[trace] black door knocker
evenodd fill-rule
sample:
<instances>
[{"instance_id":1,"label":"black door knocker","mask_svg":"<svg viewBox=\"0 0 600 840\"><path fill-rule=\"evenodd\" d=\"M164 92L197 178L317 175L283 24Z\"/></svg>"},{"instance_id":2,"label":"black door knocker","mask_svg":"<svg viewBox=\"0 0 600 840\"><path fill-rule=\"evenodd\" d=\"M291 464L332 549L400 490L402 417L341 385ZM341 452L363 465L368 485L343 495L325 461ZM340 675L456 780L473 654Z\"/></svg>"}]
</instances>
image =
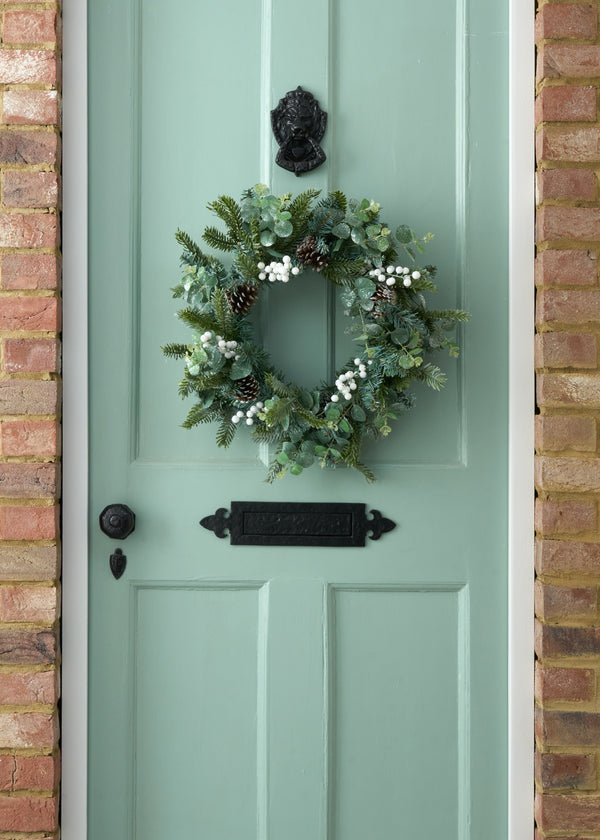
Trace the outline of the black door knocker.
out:
<instances>
[{"instance_id":1,"label":"black door knocker","mask_svg":"<svg viewBox=\"0 0 600 840\"><path fill-rule=\"evenodd\" d=\"M319 144L324 135L327 122L327 113L321 109L318 102L312 94L298 86L296 90L288 92L279 102L276 108L271 111L271 121L274 135L280 147L276 157L276 163L283 168L294 173L298 176L319 166L325 161L326 156Z\"/></svg>"}]
</instances>

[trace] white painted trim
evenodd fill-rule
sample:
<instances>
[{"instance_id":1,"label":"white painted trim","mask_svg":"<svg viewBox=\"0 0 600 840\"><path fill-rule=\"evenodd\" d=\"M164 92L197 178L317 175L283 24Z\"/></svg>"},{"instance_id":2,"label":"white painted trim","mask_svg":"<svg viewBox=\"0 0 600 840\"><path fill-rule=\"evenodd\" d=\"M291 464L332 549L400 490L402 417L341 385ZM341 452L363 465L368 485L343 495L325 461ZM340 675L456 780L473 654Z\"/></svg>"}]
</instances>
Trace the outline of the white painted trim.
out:
<instances>
[{"instance_id":1,"label":"white painted trim","mask_svg":"<svg viewBox=\"0 0 600 840\"><path fill-rule=\"evenodd\" d=\"M64 388L63 417L63 515L62 538L63 551L62 732L62 760L61 835L64 840L85 840L87 833L87 681L88 567L87 522L88 510L87 291L87 0L64 0L63 7L63 161L63 278L63 366Z\"/></svg>"},{"instance_id":2,"label":"white painted trim","mask_svg":"<svg viewBox=\"0 0 600 840\"><path fill-rule=\"evenodd\" d=\"M87 113L87 20L85 0L64 0L64 48L63 187L64 393L63 588L63 705L62 840L85 840L87 833L87 325L87 126L84 117ZM509 574L509 840L533 840L533 438L534 406L533 383L533 254L534 233L533 146L533 7L518 0L510 0L510 250L509 523Z\"/></svg>"},{"instance_id":3,"label":"white painted trim","mask_svg":"<svg viewBox=\"0 0 600 840\"><path fill-rule=\"evenodd\" d=\"M534 615L533 611L534 561L534 339L534 166L534 4L510 0L509 139L509 836L510 840L532 840L534 833L533 799L534 795Z\"/></svg>"}]
</instances>

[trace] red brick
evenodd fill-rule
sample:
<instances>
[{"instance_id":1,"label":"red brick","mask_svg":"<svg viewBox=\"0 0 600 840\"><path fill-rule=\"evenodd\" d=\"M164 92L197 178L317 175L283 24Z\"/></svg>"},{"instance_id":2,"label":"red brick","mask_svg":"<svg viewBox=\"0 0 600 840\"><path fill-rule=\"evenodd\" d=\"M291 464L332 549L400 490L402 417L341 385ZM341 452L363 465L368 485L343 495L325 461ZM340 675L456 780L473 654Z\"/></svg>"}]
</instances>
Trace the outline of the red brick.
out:
<instances>
[{"instance_id":1,"label":"red brick","mask_svg":"<svg viewBox=\"0 0 600 840\"><path fill-rule=\"evenodd\" d=\"M590 831L595 832L600 824L600 797L588 796L581 797L562 795L545 795L537 793L536 798L536 804L535 809L538 826L545 831L565 830L571 832ZM578 834L571 837L581 837Z\"/></svg>"},{"instance_id":2,"label":"red brick","mask_svg":"<svg viewBox=\"0 0 600 840\"><path fill-rule=\"evenodd\" d=\"M545 703L554 701L591 702L595 696L595 671L591 669L567 668L555 668L543 666L536 662L535 681L535 691L536 697L540 702Z\"/></svg>"},{"instance_id":3,"label":"red brick","mask_svg":"<svg viewBox=\"0 0 600 840\"><path fill-rule=\"evenodd\" d=\"M597 280L597 263L595 253L584 250L546 250L539 253L535 261L535 281L537 286L546 285L594 285Z\"/></svg>"},{"instance_id":4,"label":"red brick","mask_svg":"<svg viewBox=\"0 0 600 840\"><path fill-rule=\"evenodd\" d=\"M58 266L58 259L53 255L47 254L35 255L5 255L1 257L1 276L2 288L8 290L20 290L53 289L57 288Z\"/></svg>"},{"instance_id":5,"label":"red brick","mask_svg":"<svg viewBox=\"0 0 600 840\"><path fill-rule=\"evenodd\" d=\"M596 127L569 127L554 125L544 125L536 137L536 152L538 161L553 161L594 163L600 160L600 129Z\"/></svg>"},{"instance_id":6,"label":"red brick","mask_svg":"<svg viewBox=\"0 0 600 840\"><path fill-rule=\"evenodd\" d=\"M29 455L50 456L57 454L57 430L55 421L4 421L0 426L0 436L2 453L7 456Z\"/></svg>"},{"instance_id":7,"label":"red brick","mask_svg":"<svg viewBox=\"0 0 600 840\"><path fill-rule=\"evenodd\" d=\"M57 828L57 799L52 797L42 798L8 797L0 797L0 831L11 832L30 832L53 831Z\"/></svg>"},{"instance_id":8,"label":"red brick","mask_svg":"<svg viewBox=\"0 0 600 840\"><path fill-rule=\"evenodd\" d=\"M565 533L575 533L592 530L596 527L596 504L591 501L576 501L566 500L558 501L537 499L535 507L535 524L538 531L542 534L547 535Z\"/></svg>"},{"instance_id":9,"label":"red brick","mask_svg":"<svg viewBox=\"0 0 600 840\"><path fill-rule=\"evenodd\" d=\"M536 42L542 39L572 38L593 39L596 34L596 19L594 8L588 4L546 4L540 9L535 22L535 38Z\"/></svg>"},{"instance_id":10,"label":"red brick","mask_svg":"<svg viewBox=\"0 0 600 840\"><path fill-rule=\"evenodd\" d=\"M545 583L538 579L535 584L535 605L536 615L546 620L551 620L558 617L575 616L587 617L596 615L597 609L597 587L580 587L556 586Z\"/></svg>"},{"instance_id":11,"label":"red brick","mask_svg":"<svg viewBox=\"0 0 600 840\"><path fill-rule=\"evenodd\" d=\"M4 622L48 622L53 623L57 618L58 604L57 589L53 587L12 586L8 587L0 587L0 616Z\"/></svg>"},{"instance_id":12,"label":"red brick","mask_svg":"<svg viewBox=\"0 0 600 840\"><path fill-rule=\"evenodd\" d=\"M23 665L54 664L56 656L56 639L53 630L39 630L4 628L0 628L0 664L7 665Z\"/></svg>"},{"instance_id":13,"label":"red brick","mask_svg":"<svg viewBox=\"0 0 600 840\"><path fill-rule=\"evenodd\" d=\"M0 747L13 749L30 748L52 748L57 740L57 722L55 717L51 714L32 712L17 712L8 714L0 714Z\"/></svg>"},{"instance_id":14,"label":"red brick","mask_svg":"<svg viewBox=\"0 0 600 840\"><path fill-rule=\"evenodd\" d=\"M600 543L556 540L546 540L538 539L536 543L536 570L538 574L567 574L600 575Z\"/></svg>"},{"instance_id":15,"label":"red brick","mask_svg":"<svg viewBox=\"0 0 600 840\"><path fill-rule=\"evenodd\" d=\"M53 164L57 162L60 145L58 135L51 131L18 131L0 130L0 163L37 164Z\"/></svg>"},{"instance_id":16,"label":"red brick","mask_svg":"<svg viewBox=\"0 0 600 840\"><path fill-rule=\"evenodd\" d=\"M58 405L58 383L54 381L11 380L9 381L0 381L0 414L11 415L47 415L55 413Z\"/></svg>"},{"instance_id":17,"label":"red brick","mask_svg":"<svg viewBox=\"0 0 600 840\"><path fill-rule=\"evenodd\" d=\"M543 44L538 50L536 77L538 81L549 78L567 77L582 78L596 77L600 76L600 45L577 45Z\"/></svg>"},{"instance_id":18,"label":"red brick","mask_svg":"<svg viewBox=\"0 0 600 840\"><path fill-rule=\"evenodd\" d=\"M6 124L58 125L58 92L51 91L17 90L19 91L5 91L3 95L3 112L2 121Z\"/></svg>"},{"instance_id":19,"label":"red brick","mask_svg":"<svg viewBox=\"0 0 600 840\"><path fill-rule=\"evenodd\" d=\"M4 43L21 44L42 44L56 41L56 11L12 11L4 14L3 37Z\"/></svg>"},{"instance_id":20,"label":"red brick","mask_svg":"<svg viewBox=\"0 0 600 840\"><path fill-rule=\"evenodd\" d=\"M41 507L35 506L8 507L0 507L0 539L7 540L54 540L57 535L58 515L59 511L57 506Z\"/></svg>"},{"instance_id":21,"label":"red brick","mask_svg":"<svg viewBox=\"0 0 600 840\"><path fill-rule=\"evenodd\" d=\"M571 324L584 324L600 322L600 290L584 290L542 289L537 293L536 318L538 323L546 323L559 322ZM581 336L581 340L591 340L593 336ZM592 356L595 366L595 349Z\"/></svg>"},{"instance_id":22,"label":"red brick","mask_svg":"<svg viewBox=\"0 0 600 840\"><path fill-rule=\"evenodd\" d=\"M588 744L600 742L600 715L596 712L566 711L552 711L536 708L535 715L535 731L537 740L547 746L587 746Z\"/></svg>"},{"instance_id":23,"label":"red brick","mask_svg":"<svg viewBox=\"0 0 600 840\"><path fill-rule=\"evenodd\" d=\"M52 705L56 704L58 697L56 672L52 671L31 673L3 673L0 682L0 705L22 705L39 704Z\"/></svg>"},{"instance_id":24,"label":"red brick","mask_svg":"<svg viewBox=\"0 0 600 840\"><path fill-rule=\"evenodd\" d=\"M600 627L565 627L558 625L549 625L536 621L535 638L535 649L539 658L570 656L574 657L583 656L587 657L600 655ZM598 715L598 721L600 726L600 715Z\"/></svg>"},{"instance_id":25,"label":"red brick","mask_svg":"<svg viewBox=\"0 0 600 840\"><path fill-rule=\"evenodd\" d=\"M5 297L0 299L0 330L56 331L60 328L58 318L59 313L58 300L53 297Z\"/></svg>"},{"instance_id":26,"label":"red brick","mask_svg":"<svg viewBox=\"0 0 600 840\"><path fill-rule=\"evenodd\" d=\"M594 171L582 169L545 169L537 173L538 201L565 199L594 201L596 191L596 177Z\"/></svg>"},{"instance_id":27,"label":"red brick","mask_svg":"<svg viewBox=\"0 0 600 840\"><path fill-rule=\"evenodd\" d=\"M595 788L596 775L595 768L595 760L593 755L575 755L569 754L537 753L535 757L535 775L537 783L547 790L567 789L590 790Z\"/></svg>"},{"instance_id":28,"label":"red brick","mask_svg":"<svg viewBox=\"0 0 600 840\"><path fill-rule=\"evenodd\" d=\"M538 455L535 459L535 482L537 488L546 492L600 492L600 460L593 458L567 457Z\"/></svg>"},{"instance_id":29,"label":"red brick","mask_svg":"<svg viewBox=\"0 0 600 840\"><path fill-rule=\"evenodd\" d=\"M12 373L24 371L32 372L45 371L56 372L59 368L59 345L57 339L6 339L4 343L4 370Z\"/></svg>"},{"instance_id":30,"label":"red brick","mask_svg":"<svg viewBox=\"0 0 600 840\"><path fill-rule=\"evenodd\" d=\"M60 774L60 763L57 756L37 756L29 757L17 756L14 780L14 790L42 790L51 791L56 789Z\"/></svg>"},{"instance_id":31,"label":"red brick","mask_svg":"<svg viewBox=\"0 0 600 840\"><path fill-rule=\"evenodd\" d=\"M56 215L45 213L23 215L16 213L0 215L0 247L13 248L52 248L58 246L58 238L57 219Z\"/></svg>"},{"instance_id":32,"label":"red brick","mask_svg":"<svg viewBox=\"0 0 600 840\"><path fill-rule=\"evenodd\" d=\"M58 202L58 175L54 172L33 172L18 170L9 170L4 173L3 203L5 207L32 208L57 207Z\"/></svg>"},{"instance_id":33,"label":"red brick","mask_svg":"<svg viewBox=\"0 0 600 840\"><path fill-rule=\"evenodd\" d=\"M600 408L600 377L594 374L562 373L547 373L537 375L537 392L539 405L546 407L576 406Z\"/></svg>"},{"instance_id":34,"label":"red brick","mask_svg":"<svg viewBox=\"0 0 600 840\"><path fill-rule=\"evenodd\" d=\"M0 498L39 498L43 497L54 498L57 494L57 465L52 463L41 464L21 463L0 463Z\"/></svg>"},{"instance_id":35,"label":"red brick","mask_svg":"<svg viewBox=\"0 0 600 840\"><path fill-rule=\"evenodd\" d=\"M15 49L11 50L0 50L0 77L4 84L24 84L37 83L54 84L58 81L57 66L57 53L53 50L36 50Z\"/></svg>"},{"instance_id":36,"label":"red brick","mask_svg":"<svg viewBox=\"0 0 600 840\"><path fill-rule=\"evenodd\" d=\"M536 235L538 241L555 240L563 238L581 240L594 240L600 238L600 207L591 207L543 206L538 209L536 224Z\"/></svg>"},{"instance_id":37,"label":"red brick","mask_svg":"<svg viewBox=\"0 0 600 840\"><path fill-rule=\"evenodd\" d=\"M597 441L596 424L594 419L590 417L568 416L537 415L535 419L535 426L536 448L541 451L560 451L570 449L578 451L591 452L596 450ZM27 454L25 453L9 453L13 454ZM3 434L2 426L0 430Z\"/></svg>"},{"instance_id":38,"label":"red brick","mask_svg":"<svg viewBox=\"0 0 600 840\"><path fill-rule=\"evenodd\" d=\"M535 102L535 120L537 125L543 121L596 121L596 89L592 86L560 85L562 86L545 86L541 91Z\"/></svg>"},{"instance_id":39,"label":"red brick","mask_svg":"<svg viewBox=\"0 0 600 840\"><path fill-rule=\"evenodd\" d=\"M57 577L59 568L58 550L56 546L40 546L26 545L6 546L0 545L0 581L29 581L52 580Z\"/></svg>"},{"instance_id":40,"label":"red brick","mask_svg":"<svg viewBox=\"0 0 600 840\"><path fill-rule=\"evenodd\" d=\"M535 365L539 368L564 368L568 367L581 368L595 368L597 363L596 338L592 333L549 332L535 335ZM587 313L580 312L581 317L586 317ZM539 306L544 315L543 307Z\"/></svg>"}]
</instances>

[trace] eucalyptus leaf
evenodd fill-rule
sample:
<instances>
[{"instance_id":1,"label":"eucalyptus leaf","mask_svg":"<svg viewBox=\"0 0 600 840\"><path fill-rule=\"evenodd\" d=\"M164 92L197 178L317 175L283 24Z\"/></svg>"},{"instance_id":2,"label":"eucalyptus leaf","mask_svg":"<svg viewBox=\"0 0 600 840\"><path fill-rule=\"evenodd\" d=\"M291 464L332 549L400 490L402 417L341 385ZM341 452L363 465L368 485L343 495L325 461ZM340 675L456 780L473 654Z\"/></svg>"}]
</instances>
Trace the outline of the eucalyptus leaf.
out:
<instances>
[{"instance_id":1,"label":"eucalyptus leaf","mask_svg":"<svg viewBox=\"0 0 600 840\"><path fill-rule=\"evenodd\" d=\"M351 235L352 240L356 245L363 246L366 242L366 235L363 229L355 226L352 230Z\"/></svg>"},{"instance_id":2,"label":"eucalyptus leaf","mask_svg":"<svg viewBox=\"0 0 600 840\"><path fill-rule=\"evenodd\" d=\"M288 457L285 453L286 452L281 451L275 456L278 463L282 465L284 465L288 464L290 459Z\"/></svg>"},{"instance_id":3,"label":"eucalyptus leaf","mask_svg":"<svg viewBox=\"0 0 600 840\"><path fill-rule=\"evenodd\" d=\"M333 227L331 233L340 239L348 239L351 234L351 230L349 225L344 222L338 224Z\"/></svg>"},{"instance_id":4,"label":"eucalyptus leaf","mask_svg":"<svg viewBox=\"0 0 600 840\"><path fill-rule=\"evenodd\" d=\"M389 247L389 240L385 236L381 236L377 238L377 247L381 252L385 252Z\"/></svg>"},{"instance_id":5,"label":"eucalyptus leaf","mask_svg":"<svg viewBox=\"0 0 600 840\"><path fill-rule=\"evenodd\" d=\"M290 468L290 473L294 475L299 475L301 474L303 470L303 466L296 461Z\"/></svg>"},{"instance_id":6,"label":"eucalyptus leaf","mask_svg":"<svg viewBox=\"0 0 600 840\"><path fill-rule=\"evenodd\" d=\"M409 226L405 225L400 225L396 230L396 236L399 242L404 245L411 243L413 240L413 235L411 230Z\"/></svg>"},{"instance_id":7,"label":"eucalyptus leaf","mask_svg":"<svg viewBox=\"0 0 600 840\"><path fill-rule=\"evenodd\" d=\"M261 231L260 238L261 244L266 247L270 247L275 243L276 239L275 233L268 229Z\"/></svg>"},{"instance_id":8,"label":"eucalyptus leaf","mask_svg":"<svg viewBox=\"0 0 600 840\"><path fill-rule=\"evenodd\" d=\"M358 404L354 404L351 409L351 415L353 419L360 422L364 422L366 419L366 414L362 407Z\"/></svg>"},{"instance_id":9,"label":"eucalyptus leaf","mask_svg":"<svg viewBox=\"0 0 600 840\"><path fill-rule=\"evenodd\" d=\"M275 224L275 232L280 238L285 238L291 235L293 231L293 227L292 223L288 220L278 220Z\"/></svg>"},{"instance_id":10,"label":"eucalyptus leaf","mask_svg":"<svg viewBox=\"0 0 600 840\"><path fill-rule=\"evenodd\" d=\"M369 299L374 293L376 289L376 284L367 277L359 277L354 284L359 297L363 300Z\"/></svg>"},{"instance_id":11,"label":"eucalyptus leaf","mask_svg":"<svg viewBox=\"0 0 600 840\"><path fill-rule=\"evenodd\" d=\"M242 379L249 375L252 371L252 367L250 361L243 358L232 363L230 374L230 378L234 380Z\"/></svg>"}]
</instances>

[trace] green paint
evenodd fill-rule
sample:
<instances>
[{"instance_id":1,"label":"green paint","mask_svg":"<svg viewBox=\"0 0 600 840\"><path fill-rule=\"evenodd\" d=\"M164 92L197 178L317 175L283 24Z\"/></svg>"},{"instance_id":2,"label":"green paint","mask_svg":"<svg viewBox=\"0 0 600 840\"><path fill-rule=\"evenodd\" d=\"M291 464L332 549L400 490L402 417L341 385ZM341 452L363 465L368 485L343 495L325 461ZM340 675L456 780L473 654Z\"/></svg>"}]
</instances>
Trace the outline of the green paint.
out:
<instances>
[{"instance_id":1,"label":"green paint","mask_svg":"<svg viewBox=\"0 0 600 840\"><path fill-rule=\"evenodd\" d=\"M90 4L90 123L91 507L90 840L157 840L191 833L212 840L353 840L443 836L453 840L482 837L506 840L506 598L507 200L506 187L507 11L503 4L422 2L382 0L375 11L356 0L309 2L301 16L290 2L216 4L183 0L167 9L156 0ZM463 306L473 317L461 336L462 353L442 394L419 392L417 406L389 437L364 454L379 476L374 487L348 472L311 471L268 488L252 443L241 438L226 452L215 449L213 428L180 429L186 406L175 395L179 364L162 358L161 341L188 339L173 315L170 287L178 281L177 226L197 237L210 219L206 202L262 180L278 192L337 187L381 202L389 218L436 234L427 258L440 268L438 306ZM398 529L362 550L235 548L199 528L198 519L234 499L365 501L398 521ZM274 359L295 380L315 381L350 354L330 290L318 279L270 297L258 317ZM299 179L275 167L266 113L286 91L300 84L315 94L329 114L325 166ZM119 583L110 575L107 559L116 546L97 529L97 515L107 503L127 502L137 513L136 531L122 544L129 566ZM312 312L314 328L297 347L290 339Z\"/></svg>"}]
</instances>

